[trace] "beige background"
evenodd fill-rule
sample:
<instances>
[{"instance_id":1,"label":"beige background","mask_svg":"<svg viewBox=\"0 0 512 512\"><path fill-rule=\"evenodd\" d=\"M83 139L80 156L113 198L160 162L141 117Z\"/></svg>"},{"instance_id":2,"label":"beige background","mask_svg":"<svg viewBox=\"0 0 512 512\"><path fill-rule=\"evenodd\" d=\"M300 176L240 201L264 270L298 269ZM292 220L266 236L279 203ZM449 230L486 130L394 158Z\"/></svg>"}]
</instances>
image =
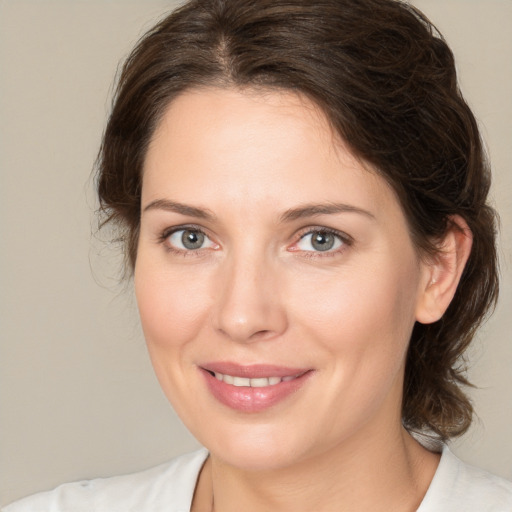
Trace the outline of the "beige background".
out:
<instances>
[{"instance_id":1,"label":"beige background","mask_svg":"<svg viewBox=\"0 0 512 512\"><path fill-rule=\"evenodd\" d=\"M197 446L167 404L152 373L140 331L130 287L116 285L118 257L92 236L94 200L90 175L109 104L109 95L116 65L142 33L174 3L161 0L81 0L0 0L0 246L1 332L0 355L0 505L33 492L53 487L60 482L140 470ZM480 389L472 392L480 420L454 449L464 459L512 479L512 445L510 441L512 377L512 343L512 111L512 0L419 0L415 2L434 20L452 45L458 61L463 88L480 121L494 163L495 177L493 196L502 216L501 246L503 281L501 302L497 312L480 335L471 354L473 365L471 376Z\"/></svg>"}]
</instances>

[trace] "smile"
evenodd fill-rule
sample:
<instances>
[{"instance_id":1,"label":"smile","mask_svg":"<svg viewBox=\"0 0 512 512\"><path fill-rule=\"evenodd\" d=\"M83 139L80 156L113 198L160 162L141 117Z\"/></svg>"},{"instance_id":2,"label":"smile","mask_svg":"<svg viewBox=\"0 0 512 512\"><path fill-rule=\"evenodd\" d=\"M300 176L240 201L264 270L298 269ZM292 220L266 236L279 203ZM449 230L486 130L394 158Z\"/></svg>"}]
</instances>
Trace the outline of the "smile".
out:
<instances>
[{"instance_id":1,"label":"smile","mask_svg":"<svg viewBox=\"0 0 512 512\"><path fill-rule=\"evenodd\" d=\"M207 389L212 397L225 406L233 410L244 413L256 413L264 411L281 403L289 403L306 384L315 371L311 369L296 369L267 365L255 365L245 366L232 363L212 363L199 367L205 381Z\"/></svg>"},{"instance_id":2,"label":"smile","mask_svg":"<svg viewBox=\"0 0 512 512\"><path fill-rule=\"evenodd\" d=\"M217 380L218 380L237 387L245 387L260 388L270 386L274 386L282 382L288 382L300 376L301 375L280 377L276 376L270 377L253 378L239 377L221 373L219 372L212 372Z\"/></svg>"}]
</instances>

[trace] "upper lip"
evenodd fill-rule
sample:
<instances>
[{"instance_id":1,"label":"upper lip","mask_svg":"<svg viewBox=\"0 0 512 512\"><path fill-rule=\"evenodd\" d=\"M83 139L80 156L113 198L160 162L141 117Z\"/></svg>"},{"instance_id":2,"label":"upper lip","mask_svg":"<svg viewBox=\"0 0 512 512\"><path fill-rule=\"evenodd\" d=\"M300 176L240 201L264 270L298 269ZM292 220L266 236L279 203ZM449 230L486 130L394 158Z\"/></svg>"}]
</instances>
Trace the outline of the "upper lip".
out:
<instances>
[{"instance_id":1,"label":"upper lip","mask_svg":"<svg viewBox=\"0 0 512 512\"><path fill-rule=\"evenodd\" d=\"M305 373L312 368L295 368L269 364L257 364L243 365L232 362L209 362L198 366L203 369L215 373L220 373L224 375L229 375L235 377L253 378L278 377L298 376Z\"/></svg>"}]
</instances>

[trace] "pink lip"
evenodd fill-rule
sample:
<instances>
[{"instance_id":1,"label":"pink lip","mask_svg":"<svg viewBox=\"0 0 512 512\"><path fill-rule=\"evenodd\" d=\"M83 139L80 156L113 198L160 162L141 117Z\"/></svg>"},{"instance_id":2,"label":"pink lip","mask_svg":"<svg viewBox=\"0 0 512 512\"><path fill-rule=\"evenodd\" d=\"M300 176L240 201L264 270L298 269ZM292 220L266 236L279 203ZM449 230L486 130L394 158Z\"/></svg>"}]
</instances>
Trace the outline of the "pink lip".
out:
<instances>
[{"instance_id":1,"label":"pink lip","mask_svg":"<svg viewBox=\"0 0 512 512\"><path fill-rule=\"evenodd\" d=\"M249 413L259 412L274 406L299 390L313 373L312 369L282 367L273 365L250 365L244 366L228 362L215 362L202 365L199 368L204 377L209 390L218 401L234 410ZM252 378L275 377L295 377L294 379L263 387L238 387L218 380L211 372L226 374L236 377Z\"/></svg>"}]
</instances>

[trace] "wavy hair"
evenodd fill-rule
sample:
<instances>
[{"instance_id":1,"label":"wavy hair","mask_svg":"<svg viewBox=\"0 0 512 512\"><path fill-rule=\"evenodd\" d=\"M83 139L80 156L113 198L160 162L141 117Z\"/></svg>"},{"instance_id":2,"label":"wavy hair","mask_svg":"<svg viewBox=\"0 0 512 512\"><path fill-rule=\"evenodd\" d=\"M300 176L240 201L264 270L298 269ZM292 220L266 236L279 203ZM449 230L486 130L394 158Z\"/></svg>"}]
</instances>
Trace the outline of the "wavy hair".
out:
<instances>
[{"instance_id":1,"label":"wavy hair","mask_svg":"<svg viewBox=\"0 0 512 512\"><path fill-rule=\"evenodd\" d=\"M141 39L125 63L120 74L111 112L99 154L97 184L103 223L114 223L121 232L129 271L133 269L137 256L142 170L148 144L168 104L185 89L207 86L292 90L307 96L321 108L333 127L354 153L379 173L395 190L407 219L412 239L421 254L436 256L436 241L442 238L454 214L464 218L473 234L473 247L454 298L442 319L430 325L415 324L406 361L402 416L406 429L432 433L443 440L463 433L471 423L472 407L462 388L467 382L462 357L476 330L498 297L498 274L495 241L495 214L487 201L491 177L475 119L458 87L453 55L442 36L422 13L405 2L394 0L191 0L162 20Z\"/></svg>"}]
</instances>

